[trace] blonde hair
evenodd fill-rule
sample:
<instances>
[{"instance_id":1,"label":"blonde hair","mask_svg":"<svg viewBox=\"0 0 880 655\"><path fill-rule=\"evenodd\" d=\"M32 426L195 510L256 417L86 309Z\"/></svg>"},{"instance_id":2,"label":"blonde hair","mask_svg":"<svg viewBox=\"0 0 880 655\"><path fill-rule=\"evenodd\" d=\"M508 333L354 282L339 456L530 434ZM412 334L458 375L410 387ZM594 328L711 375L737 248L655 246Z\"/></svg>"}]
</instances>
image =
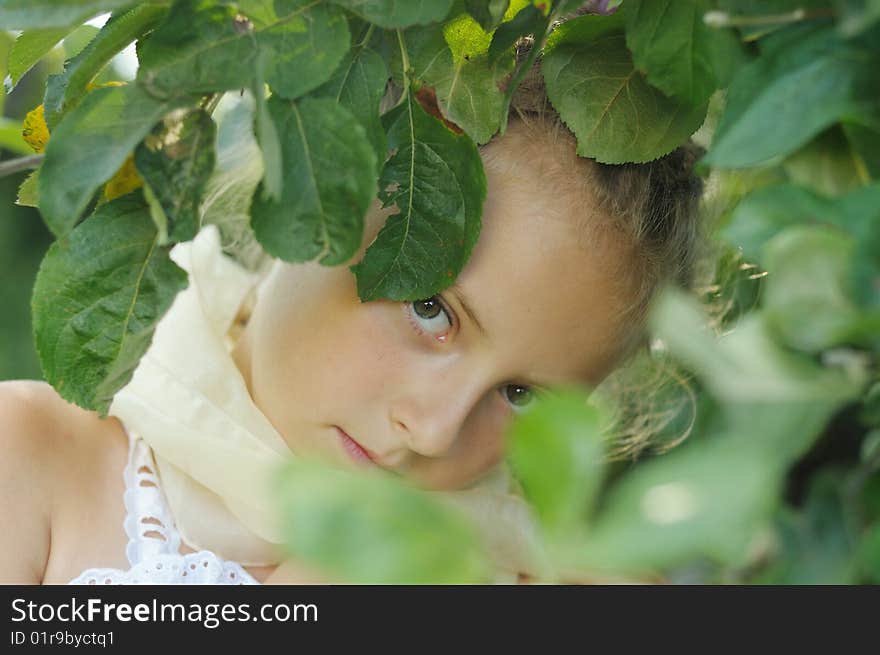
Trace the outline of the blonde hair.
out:
<instances>
[{"instance_id":1,"label":"blonde hair","mask_svg":"<svg viewBox=\"0 0 880 655\"><path fill-rule=\"evenodd\" d=\"M581 157L589 165L577 167L578 180L571 180L571 170L564 171L569 181L584 187L595 201L596 208L586 210L581 218L585 239L599 249L609 242L595 239L596 234L612 235L623 253L614 272L627 279L621 283L633 297L622 318L630 327L620 346L620 365L596 391L612 400L618 414L608 433L611 459L634 458L646 450L665 451L687 438L695 420L696 397L687 375L665 356L661 349L651 349L644 324L653 298L660 287L670 283L693 292L709 255L700 207L704 187L702 179L695 174L694 165L705 151L690 139L668 154L647 163L605 164ZM575 144L577 140L549 101L544 84L540 56L512 95L510 117L554 140ZM517 44L517 62L525 61L533 44L529 38Z\"/></svg>"}]
</instances>

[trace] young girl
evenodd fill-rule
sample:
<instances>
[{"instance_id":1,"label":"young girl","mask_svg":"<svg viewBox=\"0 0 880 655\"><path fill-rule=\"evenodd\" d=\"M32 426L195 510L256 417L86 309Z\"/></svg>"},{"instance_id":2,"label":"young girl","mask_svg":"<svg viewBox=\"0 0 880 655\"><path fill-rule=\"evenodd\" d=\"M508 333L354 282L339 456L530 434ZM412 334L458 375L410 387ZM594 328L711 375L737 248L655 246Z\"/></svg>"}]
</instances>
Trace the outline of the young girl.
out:
<instances>
[{"instance_id":1,"label":"young girl","mask_svg":"<svg viewBox=\"0 0 880 655\"><path fill-rule=\"evenodd\" d=\"M575 140L548 105L537 74L519 88L507 132L481 148L488 186L479 241L453 288L416 302L359 301L350 268L276 262L261 280L223 256L213 226L174 252L175 259L190 272L190 285L163 320L131 383L117 395L106 420L65 402L48 385L27 381L0 383L0 415L3 455L0 459L0 515L4 524L0 583L227 582L340 582L279 554L260 479L270 463L287 454L318 455L344 467L380 467L425 488L459 498L483 526L503 582L532 572L529 551L533 532L526 511L503 467L505 428L516 413L527 409L540 389L563 383L596 387L642 340L643 319L653 292L666 280L688 284L694 259L697 205L701 187L691 170L695 152L688 146L645 165L605 166L576 156ZM369 214L359 259L390 212L377 208Z\"/></svg>"}]
</instances>

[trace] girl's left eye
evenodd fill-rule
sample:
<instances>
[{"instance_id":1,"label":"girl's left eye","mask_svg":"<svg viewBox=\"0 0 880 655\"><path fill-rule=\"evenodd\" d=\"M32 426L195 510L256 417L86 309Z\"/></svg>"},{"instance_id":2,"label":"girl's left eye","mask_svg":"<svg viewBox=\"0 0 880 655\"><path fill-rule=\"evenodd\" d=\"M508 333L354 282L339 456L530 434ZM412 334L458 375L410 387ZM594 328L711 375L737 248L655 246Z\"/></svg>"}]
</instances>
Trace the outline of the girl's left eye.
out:
<instances>
[{"instance_id":1,"label":"girl's left eye","mask_svg":"<svg viewBox=\"0 0 880 655\"><path fill-rule=\"evenodd\" d=\"M503 397L514 410L518 412L526 410L533 404L536 399L536 389L525 385L515 384L507 384L502 387L501 392Z\"/></svg>"},{"instance_id":2,"label":"girl's left eye","mask_svg":"<svg viewBox=\"0 0 880 655\"><path fill-rule=\"evenodd\" d=\"M436 337L442 337L453 325L452 317L437 295L427 299L414 301L409 304L410 313L414 322L419 329Z\"/></svg>"}]
</instances>

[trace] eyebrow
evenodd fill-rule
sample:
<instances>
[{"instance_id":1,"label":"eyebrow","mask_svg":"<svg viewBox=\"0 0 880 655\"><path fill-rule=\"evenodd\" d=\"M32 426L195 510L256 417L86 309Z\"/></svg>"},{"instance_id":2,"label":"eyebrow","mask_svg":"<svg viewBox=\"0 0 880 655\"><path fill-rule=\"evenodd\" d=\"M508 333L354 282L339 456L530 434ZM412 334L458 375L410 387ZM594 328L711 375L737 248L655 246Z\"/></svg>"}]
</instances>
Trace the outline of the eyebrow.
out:
<instances>
[{"instance_id":1,"label":"eyebrow","mask_svg":"<svg viewBox=\"0 0 880 655\"><path fill-rule=\"evenodd\" d=\"M486 332L476 315L471 308L468 303L461 287L456 283L449 288L450 292L456 299L461 307L471 320L477 327L483 336L487 336Z\"/></svg>"}]
</instances>

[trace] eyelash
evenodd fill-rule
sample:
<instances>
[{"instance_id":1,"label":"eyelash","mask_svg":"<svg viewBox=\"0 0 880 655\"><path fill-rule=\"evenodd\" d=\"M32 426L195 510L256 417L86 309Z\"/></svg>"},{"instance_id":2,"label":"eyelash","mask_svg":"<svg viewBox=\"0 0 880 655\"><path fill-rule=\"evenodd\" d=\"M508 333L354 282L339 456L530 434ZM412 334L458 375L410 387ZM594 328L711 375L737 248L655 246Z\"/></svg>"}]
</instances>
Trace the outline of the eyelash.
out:
<instances>
[{"instance_id":1,"label":"eyelash","mask_svg":"<svg viewBox=\"0 0 880 655\"><path fill-rule=\"evenodd\" d=\"M539 395L539 390L528 385L524 385L515 383L508 383L501 386L498 391L504 401L514 412L520 413L526 410L534 401L534 396ZM453 330L457 324L454 312L448 306L445 300L440 295L436 295L429 298L405 303L406 312L410 323L419 335L424 335L427 333L419 326L419 320L428 320L417 316L413 305L417 302L424 302L427 300L436 300L442 313L444 314L450 326L448 331L441 335L432 336L432 338L442 343L446 341L449 335L448 332ZM509 387L519 387L527 390L533 395L533 399L524 407L520 407L512 403L507 396L505 390Z\"/></svg>"}]
</instances>

